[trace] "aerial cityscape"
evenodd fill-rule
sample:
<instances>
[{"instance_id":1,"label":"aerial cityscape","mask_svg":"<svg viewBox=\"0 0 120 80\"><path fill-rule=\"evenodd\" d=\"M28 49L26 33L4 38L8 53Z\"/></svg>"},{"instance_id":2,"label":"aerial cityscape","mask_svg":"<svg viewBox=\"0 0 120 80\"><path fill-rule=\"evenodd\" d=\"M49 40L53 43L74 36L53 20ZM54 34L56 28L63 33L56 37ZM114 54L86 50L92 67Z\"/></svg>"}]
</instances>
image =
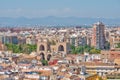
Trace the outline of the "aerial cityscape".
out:
<instances>
[{"instance_id":1,"label":"aerial cityscape","mask_svg":"<svg viewBox=\"0 0 120 80\"><path fill-rule=\"evenodd\" d=\"M58 0L60 1L54 0L14 0L0 0L0 80L120 80L120 0L88 0Z\"/></svg>"}]
</instances>

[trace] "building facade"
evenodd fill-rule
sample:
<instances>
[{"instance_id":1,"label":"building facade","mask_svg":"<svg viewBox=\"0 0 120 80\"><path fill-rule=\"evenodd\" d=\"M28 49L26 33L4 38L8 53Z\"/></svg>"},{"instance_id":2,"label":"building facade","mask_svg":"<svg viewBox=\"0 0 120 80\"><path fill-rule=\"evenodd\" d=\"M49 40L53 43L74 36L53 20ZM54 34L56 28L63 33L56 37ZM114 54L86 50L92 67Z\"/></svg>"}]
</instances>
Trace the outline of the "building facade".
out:
<instances>
[{"instance_id":1,"label":"building facade","mask_svg":"<svg viewBox=\"0 0 120 80\"><path fill-rule=\"evenodd\" d=\"M105 47L105 36L104 29L105 27L103 23L102 22L98 22L94 24L93 27L93 34L92 45L96 47L98 49L104 49Z\"/></svg>"},{"instance_id":2,"label":"building facade","mask_svg":"<svg viewBox=\"0 0 120 80\"><path fill-rule=\"evenodd\" d=\"M38 40L37 47L37 52L41 57L41 59L45 59L49 60L50 58L53 54L61 54L63 56L69 53L70 51L70 44L69 43L65 41L60 41L62 40L59 41L55 41L54 44L50 42L47 38L42 38Z\"/></svg>"}]
</instances>

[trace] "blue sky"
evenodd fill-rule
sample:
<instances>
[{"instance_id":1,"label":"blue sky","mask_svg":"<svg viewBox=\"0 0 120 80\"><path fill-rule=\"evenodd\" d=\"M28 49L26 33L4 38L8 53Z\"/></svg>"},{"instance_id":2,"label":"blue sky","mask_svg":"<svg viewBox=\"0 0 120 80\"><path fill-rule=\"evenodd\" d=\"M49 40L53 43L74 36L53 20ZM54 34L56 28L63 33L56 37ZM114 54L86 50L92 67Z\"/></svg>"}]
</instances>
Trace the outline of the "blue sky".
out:
<instances>
[{"instance_id":1,"label":"blue sky","mask_svg":"<svg viewBox=\"0 0 120 80\"><path fill-rule=\"evenodd\" d=\"M60 17L69 17L73 16L78 17L96 17L113 18L120 18L120 0L0 0L0 17L27 17L31 18L36 17L55 16Z\"/></svg>"}]
</instances>

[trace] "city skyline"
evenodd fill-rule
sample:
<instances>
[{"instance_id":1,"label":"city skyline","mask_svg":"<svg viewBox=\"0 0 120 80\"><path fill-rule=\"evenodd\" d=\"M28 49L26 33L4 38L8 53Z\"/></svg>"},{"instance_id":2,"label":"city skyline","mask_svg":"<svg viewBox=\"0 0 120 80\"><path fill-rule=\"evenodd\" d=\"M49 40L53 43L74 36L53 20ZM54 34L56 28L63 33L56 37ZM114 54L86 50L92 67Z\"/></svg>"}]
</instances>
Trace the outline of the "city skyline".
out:
<instances>
[{"instance_id":1,"label":"city skyline","mask_svg":"<svg viewBox=\"0 0 120 80\"><path fill-rule=\"evenodd\" d=\"M70 16L79 17L88 17L99 18L97 17L104 18L120 18L120 13L119 15L120 11L119 11L120 9L120 1L118 0L99 0L101 1L95 0L89 0L91 1L85 0L74 0L76 1L68 0L62 0L58 1L54 0L47 1L49 0L19 0L21 1L15 0L0 0L0 17L22 17L20 16L25 17L31 18L40 17L52 16L61 17L72 17Z\"/></svg>"},{"instance_id":2,"label":"city skyline","mask_svg":"<svg viewBox=\"0 0 120 80\"><path fill-rule=\"evenodd\" d=\"M120 80L120 13L120 0L63 0L0 0L0 80L116 80Z\"/></svg>"}]
</instances>

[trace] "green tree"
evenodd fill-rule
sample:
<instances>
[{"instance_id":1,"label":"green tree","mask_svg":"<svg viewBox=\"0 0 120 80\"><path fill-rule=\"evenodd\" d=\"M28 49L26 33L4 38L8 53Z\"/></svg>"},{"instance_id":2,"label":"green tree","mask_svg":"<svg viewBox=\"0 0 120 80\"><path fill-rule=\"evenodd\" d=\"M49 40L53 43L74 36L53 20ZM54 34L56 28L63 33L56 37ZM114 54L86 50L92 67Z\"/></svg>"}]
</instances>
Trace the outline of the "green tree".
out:
<instances>
[{"instance_id":1,"label":"green tree","mask_svg":"<svg viewBox=\"0 0 120 80\"><path fill-rule=\"evenodd\" d=\"M105 49L108 50L110 49L110 42L106 41L105 44Z\"/></svg>"},{"instance_id":2,"label":"green tree","mask_svg":"<svg viewBox=\"0 0 120 80\"><path fill-rule=\"evenodd\" d=\"M100 54L101 50L97 49L93 48L95 49L91 49L90 52L92 54Z\"/></svg>"},{"instance_id":3,"label":"green tree","mask_svg":"<svg viewBox=\"0 0 120 80\"><path fill-rule=\"evenodd\" d=\"M71 45L71 52L72 54L76 54L83 53L84 49L83 46L80 46L76 47L73 45Z\"/></svg>"},{"instance_id":4,"label":"green tree","mask_svg":"<svg viewBox=\"0 0 120 80\"><path fill-rule=\"evenodd\" d=\"M47 66L48 65L48 61L46 60L41 60L41 61L43 65L43 66Z\"/></svg>"},{"instance_id":5,"label":"green tree","mask_svg":"<svg viewBox=\"0 0 120 80\"><path fill-rule=\"evenodd\" d=\"M14 46L10 43L6 43L5 46L7 46L7 50L13 50L12 46Z\"/></svg>"},{"instance_id":6,"label":"green tree","mask_svg":"<svg viewBox=\"0 0 120 80\"><path fill-rule=\"evenodd\" d=\"M36 51L37 45L26 44L27 48L29 52L30 53L34 51Z\"/></svg>"},{"instance_id":7,"label":"green tree","mask_svg":"<svg viewBox=\"0 0 120 80\"><path fill-rule=\"evenodd\" d=\"M74 45L70 45L70 48L73 50L75 50L75 46Z\"/></svg>"},{"instance_id":8,"label":"green tree","mask_svg":"<svg viewBox=\"0 0 120 80\"><path fill-rule=\"evenodd\" d=\"M71 51L72 54L76 54L75 47L74 45L70 45Z\"/></svg>"},{"instance_id":9,"label":"green tree","mask_svg":"<svg viewBox=\"0 0 120 80\"><path fill-rule=\"evenodd\" d=\"M7 50L10 50L14 52L12 53L24 53L29 54L34 51L36 51L37 45L25 44L14 44L9 43L5 44L7 48Z\"/></svg>"},{"instance_id":10,"label":"green tree","mask_svg":"<svg viewBox=\"0 0 120 80\"><path fill-rule=\"evenodd\" d=\"M20 53L23 53L23 45L21 44L19 44L19 47Z\"/></svg>"},{"instance_id":11,"label":"green tree","mask_svg":"<svg viewBox=\"0 0 120 80\"><path fill-rule=\"evenodd\" d=\"M117 43L117 47L115 48L120 48L120 43Z\"/></svg>"},{"instance_id":12,"label":"green tree","mask_svg":"<svg viewBox=\"0 0 120 80\"><path fill-rule=\"evenodd\" d=\"M14 44L13 43L12 48L13 53L20 53L20 50L18 45Z\"/></svg>"},{"instance_id":13,"label":"green tree","mask_svg":"<svg viewBox=\"0 0 120 80\"><path fill-rule=\"evenodd\" d=\"M93 48L91 46L87 45L84 46L84 51L87 52L91 52L89 51Z\"/></svg>"},{"instance_id":14,"label":"green tree","mask_svg":"<svg viewBox=\"0 0 120 80\"><path fill-rule=\"evenodd\" d=\"M82 46L78 46L77 49L77 53L83 53L84 51L84 47Z\"/></svg>"},{"instance_id":15,"label":"green tree","mask_svg":"<svg viewBox=\"0 0 120 80\"><path fill-rule=\"evenodd\" d=\"M88 52L92 54L100 54L101 50L95 48L88 45L80 46L74 47L76 46L72 45L70 46L71 50L71 53L74 54L80 54L78 53L83 54L84 52Z\"/></svg>"}]
</instances>

